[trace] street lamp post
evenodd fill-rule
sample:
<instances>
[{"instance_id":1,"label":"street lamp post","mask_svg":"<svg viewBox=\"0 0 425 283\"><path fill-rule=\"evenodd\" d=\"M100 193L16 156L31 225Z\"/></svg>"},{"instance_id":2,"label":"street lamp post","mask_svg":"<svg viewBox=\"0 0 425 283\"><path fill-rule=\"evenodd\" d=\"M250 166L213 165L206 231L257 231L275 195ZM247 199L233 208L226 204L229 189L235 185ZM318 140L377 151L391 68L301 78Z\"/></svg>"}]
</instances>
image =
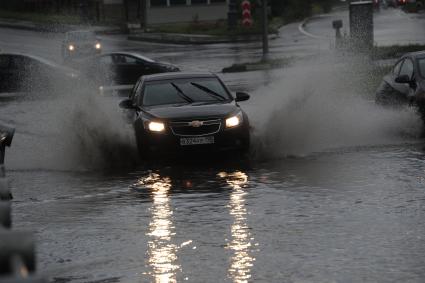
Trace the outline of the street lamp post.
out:
<instances>
[{"instance_id":1,"label":"street lamp post","mask_svg":"<svg viewBox=\"0 0 425 283\"><path fill-rule=\"evenodd\" d=\"M237 26L238 17L237 6L236 0L229 0L228 9L228 29L231 30L236 28Z\"/></svg>"}]
</instances>

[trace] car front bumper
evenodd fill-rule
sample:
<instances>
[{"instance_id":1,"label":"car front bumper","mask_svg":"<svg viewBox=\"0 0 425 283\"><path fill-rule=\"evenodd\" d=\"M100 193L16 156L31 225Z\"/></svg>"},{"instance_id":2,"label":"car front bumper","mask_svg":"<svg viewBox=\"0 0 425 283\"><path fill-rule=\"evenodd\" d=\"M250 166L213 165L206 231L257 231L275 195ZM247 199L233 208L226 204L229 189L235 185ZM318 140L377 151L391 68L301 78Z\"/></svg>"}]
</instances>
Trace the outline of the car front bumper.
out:
<instances>
[{"instance_id":1,"label":"car front bumper","mask_svg":"<svg viewBox=\"0 0 425 283\"><path fill-rule=\"evenodd\" d=\"M174 135L170 130L166 133L153 133L143 130L143 133L136 133L139 150L143 155L149 155L156 154L161 155L165 154L167 155L175 153L177 154L181 153L202 152L204 153L222 151L248 151L250 143L249 125L242 125L236 128L221 130L214 134L202 136L203 137L214 137L214 143L210 144L181 145L181 139L188 138L196 138L200 136L180 136Z\"/></svg>"}]
</instances>

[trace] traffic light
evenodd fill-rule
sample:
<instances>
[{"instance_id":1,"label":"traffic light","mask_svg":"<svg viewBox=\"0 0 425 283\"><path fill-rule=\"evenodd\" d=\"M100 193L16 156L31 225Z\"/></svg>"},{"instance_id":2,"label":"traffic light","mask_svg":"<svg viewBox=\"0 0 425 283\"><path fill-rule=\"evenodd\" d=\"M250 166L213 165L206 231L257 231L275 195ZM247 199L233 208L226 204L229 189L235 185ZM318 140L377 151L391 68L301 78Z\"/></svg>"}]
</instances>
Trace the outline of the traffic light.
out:
<instances>
[{"instance_id":1,"label":"traffic light","mask_svg":"<svg viewBox=\"0 0 425 283\"><path fill-rule=\"evenodd\" d=\"M246 27L251 27L253 23L251 12L251 5L250 1L246 0L245 0L241 2L242 12L242 25Z\"/></svg>"}]
</instances>

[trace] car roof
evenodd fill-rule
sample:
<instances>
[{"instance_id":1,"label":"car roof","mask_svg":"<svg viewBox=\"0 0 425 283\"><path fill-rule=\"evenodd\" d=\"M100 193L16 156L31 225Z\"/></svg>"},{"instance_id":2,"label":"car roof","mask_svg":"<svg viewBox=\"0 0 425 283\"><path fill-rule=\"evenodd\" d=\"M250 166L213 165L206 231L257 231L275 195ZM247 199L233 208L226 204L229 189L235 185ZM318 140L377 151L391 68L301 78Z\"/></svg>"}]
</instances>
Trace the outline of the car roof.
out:
<instances>
[{"instance_id":1,"label":"car roof","mask_svg":"<svg viewBox=\"0 0 425 283\"><path fill-rule=\"evenodd\" d=\"M145 61L153 63L156 62L156 61L150 58L144 56L139 53L135 52L119 51L117 52L111 52L103 53L97 56L101 57L111 55L123 55L132 56L140 59Z\"/></svg>"},{"instance_id":2,"label":"car roof","mask_svg":"<svg viewBox=\"0 0 425 283\"><path fill-rule=\"evenodd\" d=\"M70 31L65 33L65 40L85 41L90 41L96 39L97 41L97 37L95 33L96 32L94 32L90 30L78 30L76 31Z\"/></svg>"},{"instance_id":3,"label":"car roof","mask_svg":"<svg viewBox=\"0 0 425 283\"><path fill-rule=\"evenodd\" d=\"M74 31L69 31L64 34L68 35L84 34L96 35L95 34L95 32L91 30L72 30Z\"/></svg>"},{"instance_id":4,"label":"car roof","mask_svg":"<svg viewBox=\"0 0 425 283\"><path fill-rule=\"evenodd\" d=\"M423 58L425 58L425 51L416 51L418 52L414 52L406 53L403 57L403 58L406 57L412 57L416 59Z\"/></svg>"},{"instance_id":5,"label":"car roof","mask_svg":"<svg viewBox=\"0 0 425 283\"><path fill-rule=\"evenodd\" d=\"M193 72L169 72L165 73L161 73L143 76L143 80L146 82L151 81L158 81L167 80L180 79L201 78L218 78L215 74L211 73L203 72L191 73Z\"/></svg>"},{"instance_id":6,"label":"car roof","mask_svg":"<svg viewBox=\"0 0 425 283\"><path fill-rule=\"evenodd\" d=\"M0 55L14 56L18 56L27 57L31 59L33 59L47 65L49 65L53 67L61 67L61 66L54 62L49 60L35 55L22 53L16 52L7 52L9 53L0 52Z\"/></svg>"},{"instance_id":7,"label":"car roof","mask_svg":"<svg viewBox=\"0 0 425 283\"><path fill-rule=\"evenodd\" d=\"M66 66L63 66L56 63L47 59L40 57L35 55L22 53L14 52L7 52L9 53L0 52L0 55L15 56L20 56L29 58L37 61L43 64L47 65L51 67L68 71L73 71L72 69Z\"/></svg>"}]
</instances>

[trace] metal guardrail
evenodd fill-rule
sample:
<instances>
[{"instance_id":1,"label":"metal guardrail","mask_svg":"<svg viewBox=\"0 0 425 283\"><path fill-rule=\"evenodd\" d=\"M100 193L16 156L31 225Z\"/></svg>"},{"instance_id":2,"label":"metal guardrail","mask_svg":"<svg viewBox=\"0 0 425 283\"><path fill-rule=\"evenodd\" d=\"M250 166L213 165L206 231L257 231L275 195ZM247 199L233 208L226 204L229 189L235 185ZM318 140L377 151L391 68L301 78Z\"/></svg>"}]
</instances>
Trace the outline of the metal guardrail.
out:
<instances>
[{"instance_id":1,"label":"metal guardrail","mask_svg":"<svg viewBox=\"0 0 425 283\"><path fill-rule=\"evenodd\" d=\"M11 204L12 194L9 188L5 173L4 162L6 147L10 147L14 136L15 129L0 124L0 283L47 283L46 279L35 274L36 269L35 242L33 234L29 232L15 231L11 230L12 225Z\"/></svg>"}]
</instances>

